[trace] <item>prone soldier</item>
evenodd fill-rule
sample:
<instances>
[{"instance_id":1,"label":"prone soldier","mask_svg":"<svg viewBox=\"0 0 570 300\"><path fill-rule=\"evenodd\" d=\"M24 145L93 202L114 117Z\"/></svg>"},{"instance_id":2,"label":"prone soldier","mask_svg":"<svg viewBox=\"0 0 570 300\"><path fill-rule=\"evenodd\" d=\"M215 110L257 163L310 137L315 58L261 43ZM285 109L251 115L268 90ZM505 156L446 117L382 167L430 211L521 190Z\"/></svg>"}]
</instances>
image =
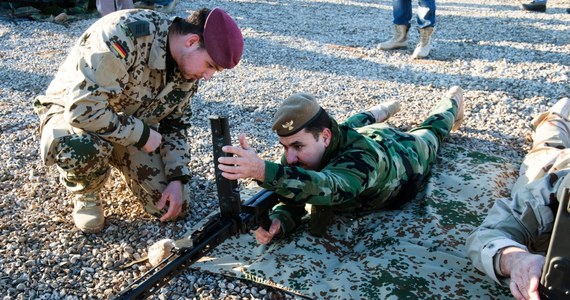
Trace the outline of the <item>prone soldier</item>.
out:
<instances>
[{"instance_id":1,"label":"prone soldier","mask_svg":"<svg viewBox=\"0 0 570 300\"><path fill-rule=\"evenodd\" d=\"M243 51L243 37L235 21L221 8L208 9L204 8L184 19L176 17L170 18L158 12L146 10L122 10L102 17L83 33L72 49L45 93L35 99L34 108L40 119L41 157L46 165L56 165L60 175L60 181L73 195L74 208L73 217L75 225L84 232L100 232L104 226L104 212L99 193L114 166L118 170L134 195L140 200L146 211L163 221L173 220L187 213L189 203L190 157L187 130L190 126L191 100L201 79L208 80L217 72L235 67L239 62Z\"/></svg>"},{"instance_id":2,"label":"prone soldier","mask_svg":"<svg viewBox=\"0 0 570 300\"><path fill-rule=\"evenodd\" d=\"M466 242L469 257L476 268L485 273L499 284L508 284L513 296L517 299L539 299L540 280L545 261L545 254L548 249L558 208L563 199L564 191L570 187L570 100L564 97L547 111L535 117L532 122L533 130L533 143L530 152L526 155L520 168L520 175L513 186L510 198L497 199L483 222L468 238ZM562 207L564 211L568 208Z\"/></svg>"},{"instance_id":3,"label":"prone soldier","mask_svg":"<svg viewBox=\"0 0 570 300\"><path fill-rule=\"evenodd\" d=\"M312 235L322 236L334 218L334 213L391 208L410 198L414 193L404 194L417 188L429 172L441 144L450 131L459 127L463 118L463 90L458 87L452 87L420 126L405 133L381 123L398 111L400 107L398 102L384 103L357 114L340 124L330 117L311 95L302 93L292 95L283 102L274 115L272 128L277 134L284 149L280 164L262 160L248 144L244 134L239 135L240 146L225 146L222 150L236 156L219 158L219 168L227 179L251 178L256 179L262 187L279 195L281 203L275 206L269 216L272 221L269 231L259 227L255 232L256 239L263 244L267 244L275 237L289 234L297 228L306 213L305 204L312 204L310 219Z\"/></svg>"}]
</instances>

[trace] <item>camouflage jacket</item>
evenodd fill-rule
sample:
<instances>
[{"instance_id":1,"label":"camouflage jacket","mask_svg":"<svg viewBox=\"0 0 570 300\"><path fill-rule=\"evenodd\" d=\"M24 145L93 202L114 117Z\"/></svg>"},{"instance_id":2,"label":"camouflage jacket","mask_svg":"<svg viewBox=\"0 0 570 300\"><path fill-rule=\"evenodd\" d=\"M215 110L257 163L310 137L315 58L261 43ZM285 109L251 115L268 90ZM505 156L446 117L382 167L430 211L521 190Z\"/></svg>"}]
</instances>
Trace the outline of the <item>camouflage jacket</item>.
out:
<instances>
[{"instance_id":1,"label":"camouflage jacket","mask_svg":"<svg viewBox=\"0 0 570 300\"><path fill-rule=\"evenodd\" d=\"M330 146L325 151L319 171L313 171L293 166L288 166L283 156L280 164L266 161L266 177L261 186L269 190L273 190L283 198L282 203L276 206L270 215L271 219L277 218L281 221L283 234L290 234L299 224L301 219L306 212L304 208L305 204L334 206L336 211L345 212L360 210L378 209L389 205L391 200L397 195L404 184L413 174L414 166L410 166L410 162L401 154L401 145L385 135L385 130L389 127L382 123L370 124L352 124L353 129L344 123L339 125L336 121L332 120L332 137Z\"/></svg>"},{"instance_id":2,"label":"camouflage jacket","mask_svg":"<svg viewBox=\"0 0 570 300\"><path fill-rule=\"evenodd\" d=\"M549 244L558 204L556 197L557 192L561 184L567 184L567 180L559 180L570 173L570 169L564 169L549 174L536 180L526 183L527 178L521 177L514 186L511 196L512 200L507 198L497 199L483 222L467 239L466 245L469 257L475 267L499 283L505 283L504 279L497 276L494 266L494 257L500 249L511 246L519 247L533 253L545 255Z\"/></svg>"},{"instance_id":3,"label":"camouflage jacket","mask_svg":"<svg viewBox=\"0 0 570 300\"><path fill-rule=\"evenodd\" d=\"M187 178L190 174L189 167L190 156L186 130L190 127L191 108L191 98L197 89L198 82L184 79L167 52L168 29L172 21L162 14L152 11L123 10L106 16L98 20L79 38L44 95L38 97L34 105L42 126L55 114L61 114L72 130L82 130L96 134L106 140L120 145L142 147L148 139L151 127L163 135L160 149L165 167L166 176L171 180Z\"/></svg>"}]
</instances>

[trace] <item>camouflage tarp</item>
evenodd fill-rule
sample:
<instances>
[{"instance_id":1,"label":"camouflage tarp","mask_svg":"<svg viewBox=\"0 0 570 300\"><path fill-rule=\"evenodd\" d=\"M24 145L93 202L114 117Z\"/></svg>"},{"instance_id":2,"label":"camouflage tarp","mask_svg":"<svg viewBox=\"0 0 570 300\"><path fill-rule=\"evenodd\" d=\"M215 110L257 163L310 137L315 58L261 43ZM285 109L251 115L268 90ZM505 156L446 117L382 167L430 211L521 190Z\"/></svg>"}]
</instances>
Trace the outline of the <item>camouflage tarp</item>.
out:
<instances>
[{"instance_id":1,"label":"camouflage tarp","mask_svg":"<svg viewBox=\"0 0 570 300\"><path fill-rule=\"evenodd\" d=\"M210 255L194 265L198 269L249 280L297 293L311 298L326 299L458 299L478 298L511 299L508 287L501 287L473 268L466 256L464 242L469 233L481 223L487 211L497 197L508 197L517 175L519 164L502 158L465 150L457 146L445 144L424 192L399 210L374 212L358 216L353 215L337 216L335 224L323 239L310 236L306 226L290 237L264 246L258 244L252 235L244 235L228 240L217 247Z\"/></svg>"}]
</instances>

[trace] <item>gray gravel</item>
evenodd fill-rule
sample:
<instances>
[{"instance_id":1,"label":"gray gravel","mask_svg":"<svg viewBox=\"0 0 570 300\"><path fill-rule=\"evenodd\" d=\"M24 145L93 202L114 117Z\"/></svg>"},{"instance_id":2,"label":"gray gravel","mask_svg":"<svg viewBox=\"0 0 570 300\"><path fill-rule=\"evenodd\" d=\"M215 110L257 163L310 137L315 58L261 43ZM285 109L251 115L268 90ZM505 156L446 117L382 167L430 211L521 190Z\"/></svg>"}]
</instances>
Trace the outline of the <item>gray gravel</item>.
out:
<instances>
[{"instance_id":1,"label":"gray gravel","mask_svg":"<svg viewBox=\"0 0 570 300\"><path fill-rule=\"evenodd\" d=\"M208 115L229 115L234 139L239 132L246 132L257 150L267 159L276 159L280 149L269 129L269 120L280 100L295 92L303 91L314 94L333 115L340 119L383 101L400 100L404 109L389 122L404 130L416 124L449 87L460 84L466 91L466 120L461 130L450 137L448 141L472 149L520 160L527 149L528 124L533 116L569 94L570 15L565 11L570 5L568 1L549 1L547 14L520 11L517 2L501 0L438 1L438 21L431 59L416 61L409 59L419 34L412 29L409 49L384 52L376 46L391 35L391 1L326 1L248 1L181 1L177 13L182 16L197 8L220 6L236 18L243 30L246 46L242 62L237 68L218 74L210 82L203 82L193 106L195 117L191 133L194 199L192 215L185 220L161 225L146 215L116 175L107 184L105 191L107 223L103 234L84 234L75 229L70 216L72 205L66 191L58 185L56 169L43 166L39 159L37 127L38 121L32 110L32 99L45 89L74 41L95 19L80 20L64 26L46 22L0 21L0 157L0 293L4 299L70 299L105 298L118 291L149 268L149 264L139 264L122 271L119 267L146 254L148 246L163 238L175 238L218 206L215 194ZM280 291L246 281L188 270L174 279L154 299L275 299L292 297Z\"/></svg>"}]
</instances>

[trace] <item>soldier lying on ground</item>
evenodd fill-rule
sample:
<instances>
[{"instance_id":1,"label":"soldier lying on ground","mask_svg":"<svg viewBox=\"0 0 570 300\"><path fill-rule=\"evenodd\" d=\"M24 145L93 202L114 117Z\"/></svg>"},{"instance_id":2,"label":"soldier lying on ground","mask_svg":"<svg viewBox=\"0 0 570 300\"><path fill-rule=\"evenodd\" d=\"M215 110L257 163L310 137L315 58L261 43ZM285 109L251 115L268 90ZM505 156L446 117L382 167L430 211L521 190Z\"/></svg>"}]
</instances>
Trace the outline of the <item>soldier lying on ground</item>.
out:
<instances>
[{"instance_id":1,"label":"soldier lying on ground","mask_svg":"<svg viewBox=\"0 0 570 300\"><path fill-rule=\"evenodd\" d=\"M125 10L109 14L95 22L79 39L44 95L38 97L34 104L36 113L40 116L41 154L46 165L57 165L61 182L74 196L73 220L81 231L98 232L104 227L104 216L99 194L113 166L120 172L131 190L139 199L147 212L165 221L182 216L188 210L189 194L185 184L190 178L190 155L186 130L190 126L191 98L197 90L199 79L209 80L215 72L232 68L240 61L243 49L243 37L235 21L220 8L196 11L187 19L171 18L153 11Z\"/></svg>"},{"instance_id":2,"label":"soldier lying on ground","mask_svg":"<svg viewBox=\"0 0 570 300\"><path fill-rule=\"evenodd\" d=\"M525 158L520 169L520 176L512 188L511 199L498 199L490 210L482 225L467 238L468 255L476 268L485 273L500 284L508 284L514 297L518 299L539 299L538 289L541 275L558 206L558 202L565 188L570 188L570 133L570 99L564 98L556 103L552 108L536 117L532 122L534 130L532 148Z\"/></svg>"},{"instance_id":3,"label":"soldier lying on ground","mask_svg":"<svg viewBox=\"0 0 570 300\"><path fill-rule=\"evenodd\" d=\"M403 193L414 189L427 176L442 142L451 130L459 127L463 118L463 90L454 86L444 97L420 126L407 132L402 132L381 123L399 110L399 104L395 102L385 103L353 116L340 125L326 113L310 94L295 94L285 100L275 114L272 129L277 133L285 151L280 164L262 160L247 142L244 133L239 136L240 147L224 146L222 150L236 156L219 158L221 174L227 179L252 178L258 180L263 188L274 191L282 197L282 202L273 209L270 215L272 223L268 231L260 227L255 233L257 240L263 244L269 243L274 236L290 234L299 224L305 213L305 204L311 204L311 233L318 236L323 234L332 221L333 213L379 209L397 206L404 200Z\"/></svg>"}]
</instances>

